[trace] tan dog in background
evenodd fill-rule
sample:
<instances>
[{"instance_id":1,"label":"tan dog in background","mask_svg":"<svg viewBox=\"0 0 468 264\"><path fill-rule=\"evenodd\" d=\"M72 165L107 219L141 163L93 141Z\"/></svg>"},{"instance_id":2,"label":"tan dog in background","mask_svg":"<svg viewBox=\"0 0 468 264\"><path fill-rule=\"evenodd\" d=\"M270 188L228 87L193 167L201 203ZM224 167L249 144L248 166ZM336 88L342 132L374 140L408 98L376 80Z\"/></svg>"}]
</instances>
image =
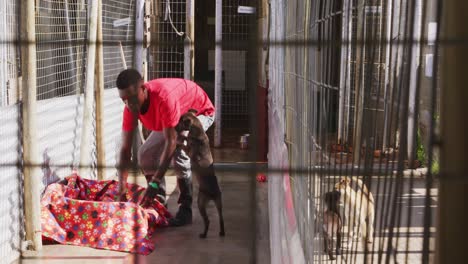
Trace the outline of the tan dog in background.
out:
<instances>
[{"instance_id":1,"label":"tan dog in background","mask_svg":"<svg viewBox=\"0 0 468 264\"><path fill-rule=\"evenodd\" d=\"M365 238L365 242L372 243L373 241L375 215L374 200L372 193L368 189L366 185L361 180L356 177L344 177L335 185L335 189L341 192L341 196L344 202L344 209L346 220L350 222L349 229L353 229L353 238L358 239L361 237ZM356 182L357 188L356 192L352 187L352 181Z\"/></svg>"}]
</instances>

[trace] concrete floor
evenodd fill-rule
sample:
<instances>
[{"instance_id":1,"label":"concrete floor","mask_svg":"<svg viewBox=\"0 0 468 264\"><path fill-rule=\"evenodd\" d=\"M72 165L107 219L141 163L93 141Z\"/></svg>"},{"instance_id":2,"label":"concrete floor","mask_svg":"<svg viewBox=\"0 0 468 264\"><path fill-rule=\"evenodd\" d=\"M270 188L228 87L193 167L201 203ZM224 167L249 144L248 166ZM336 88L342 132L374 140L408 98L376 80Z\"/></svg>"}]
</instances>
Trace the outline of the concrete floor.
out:
<instances>
[{"instance_id":1,"label":"concrete floor","mask_svg":"<svg viewBox=\"0 0 468 264\"><path fill-rule=\"evenodd\" d=\"M198 235L204 227L195 202L193 208L193 224L188 226L175 228L164 228L157 231L153 238L156 244L156 248L153 253L147 256L143 256L105 250L99 250L83 247L59 245L46 245L41 252L26 251L16 263L77 263L81 264L90 263L184 263L270 263L269 252L267 184L253 181L253 177L244 172L228 171L220 169L217 174L223 193L224 213L226 236L222 238L218 236L219 227L216 209L212 203L209 207L208 212L211 224L208 236L205 240L198 239ZM247 161L247 152L236 149L214 149L215 160L222 162ZM168 193L168 206L171 213L176 213L178 193L176 189L176 179L170 171L166 178ZM143 186L147 185L144 178L140 176L134 178L133 181ZM195 201L198 189L195 181L194 186ZM246 166L238 163L239 167Z\"/></svg>"}]
</instances>

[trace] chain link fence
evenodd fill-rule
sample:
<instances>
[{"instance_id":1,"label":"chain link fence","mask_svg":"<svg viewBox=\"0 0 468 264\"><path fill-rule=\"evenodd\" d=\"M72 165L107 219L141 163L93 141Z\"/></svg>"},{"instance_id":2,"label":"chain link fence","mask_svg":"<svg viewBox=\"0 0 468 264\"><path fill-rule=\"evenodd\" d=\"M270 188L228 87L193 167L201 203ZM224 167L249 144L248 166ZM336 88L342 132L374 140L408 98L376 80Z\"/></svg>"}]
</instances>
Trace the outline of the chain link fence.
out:
<instances>
[{"instance_id":1,"label":"chain link fence","mask_svg":"<svg viewBox=\"0 0 468 264\"><path fill-rule=\"evenodd\" d=\"M21 127L18 121L21 117L20 108L18 102L21 98L18 85L18 77L21 71L19 47L16 44L19 38L19 11L20 1L13 0L0 2L0 29L3 33L0 42L0 121L2 125L0 129L0 173L1 177L0 198L0 236L0 255L3 261L8 263L19 257L20 251L20 243L23 237L23 215L21 209L23 206L22 177L20 167L22 147L21 144Z\"/></svg>"},{"instance_id":2,"label":"chain link fence","mask_svg":"<svg viewBox=\"0 0 468 264\"><path fill-rule=\"evenodd\" d=\"M373 242L355 241L351 236L351 207L345 203L340 209L344 220L343 252L337 261L353 262L418 261L432 257L437 189L427 183L427 179L437 174L437 157L432 163L433 143L427 137L438 127L432 128L427 120L438 119L438 111L429 103L434 99L436 87L430 85L438 70L426 71L429 65L414 65L422 56L433 54L436 45L426 41L417 45L419 38L429 38L427 31L434 19L432 5L418 1L402 5L401 1L355 0L273 0L270 5L269 41L269 167L285 169L269 178L271 260L286 263L306 263L326 261L329 257L323 254L323 237L324 194L332 190L343 176L362 180L374 195L375 216ZM68 175L79 164L85 83L90 76L86 76L90 7L94 0L36 0L36 7L38 148L40 153L44 186ZM23 225L21 129L20 48L17 44L19 33L19 0L7 0L0 3L1 24L4 34L0 48L0 120L1 170L2 176L0 229L9 231L0 232L0 257L12 260L19 255ZM104 141L108 179L114 175L121 128L123 106L114 88L117 74L126 67L133 67L135 30L135 1L103 0L102 10L104 70ZM247 65L248 52L249 19L237 9L242 5L249 6L249 1L223 1L223 48L224 52L223 123L235 127L248 121L247 71L258 66ZM186 1L153 1L152 46L148 55L149 78L184 77L184 38L175 33L186 29ZM91 143L92 173L83 177L96 178L96 117L93 113L93 134ZM417 167L414 163L420 163L421 170L406 170Z\"/></svg>"},{"instance_id":3,"label":"chain link fence","mask_svg":"<svg viewBox=\"0 0 468 264\"><path fill-rule=\"evenodd\" d=\"M269 183L274 197L292 197L292 202L278 205L270 203L270 215L272 248L280 249L271 256L279 262L306 263L327 261L329 257L323 253L325 232L323 228L325 211L324 194L332 191L344 177L352 179L348 193L342 192L342 196L349 197L353 192L364 193L356 183L360 179L373 194L374 222L369 215L363 216L357 206L363 206L362 198L355 196L353 205L346 201L339 207L343 223L342 253L337 259L346 263L419 262L433 257L435 208L437 200L436 185L427 185L427 178L438 170L424 158L434 150L427 137L415 136L422 131L429 135L428 126L421 125L423 115L438 116L438 111L427 103L434 94L434 87L428 83L433 77L421 74L425 66L420 64L422 51L433 54L435 45L420 41L426 33L434 11L431 4L418 1L402 4L398 1L319 1L271 1L270 52L270 94L269 103L270 155L271 165L288 166L290 174ZM363 238L358 241L350 232L357 231L363 234L365 225L354 225L352 219L366 219L375 232L367 234L373 241L369 243ZM282 161L286 156L289 164ZM288 227L281 225L284 220ZM292 205L295 211L288 210Z\"/></svg>"},{"instance_id":4,"label":"chain link fence","mask_svg":"<svg viewBox=\"0 0 468 264\"><path fill-rule=\"evenodd\" d=\"M249 115L248 84L247 86L248 77L248 73L252 66L247 64L249 54L248 53L249 36L251 27L249 17L253 15L247 13L239 12L240 6L255 6L257 2L242 0L240 1L228 0L223 2L222 13L222 38L223 76L222 99L222 109L223 127L233 129L233 128L246 129L249 121ZM213 69L214 71L214 49L210 55Z\"/></svg>"}]
</instances>

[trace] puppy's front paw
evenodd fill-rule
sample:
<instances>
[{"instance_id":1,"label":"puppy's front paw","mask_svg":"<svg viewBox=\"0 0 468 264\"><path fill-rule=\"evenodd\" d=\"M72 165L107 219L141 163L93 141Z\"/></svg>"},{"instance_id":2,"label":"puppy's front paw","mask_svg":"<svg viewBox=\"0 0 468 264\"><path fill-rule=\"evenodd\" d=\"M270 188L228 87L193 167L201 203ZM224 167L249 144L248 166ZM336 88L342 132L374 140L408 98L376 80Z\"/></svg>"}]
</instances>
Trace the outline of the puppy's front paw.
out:
<instances>
[{"instance_id":1,"label":"puppy's front paw","mask_svg":"<svg viewBox=\"0 0 468 264\"><path fill-rule=\"evenodd\" d=\"M224 237L225 236L225 232L224 231L220 231L219 234L219 236Z\"/></svg>"},{"instance_id":2,"label":"puppy's front paw","mask_svg":"<svg viewBox=\"0 0 468 264\"><path fill-rule=\"evenodd\" d=\"M204 239L208 236L205 234L199 234L199 238Z\"/></svg>"}]
</instances>

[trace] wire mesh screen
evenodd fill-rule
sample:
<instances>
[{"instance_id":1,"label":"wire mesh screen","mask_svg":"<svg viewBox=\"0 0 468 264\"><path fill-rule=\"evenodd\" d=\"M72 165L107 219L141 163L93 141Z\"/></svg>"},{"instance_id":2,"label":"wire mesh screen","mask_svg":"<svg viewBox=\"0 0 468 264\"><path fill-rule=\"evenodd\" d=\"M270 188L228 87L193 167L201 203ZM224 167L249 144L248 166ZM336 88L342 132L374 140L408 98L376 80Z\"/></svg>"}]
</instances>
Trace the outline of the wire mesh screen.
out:
<instances>
[{"instance_id":1,"label":"wire mesh screen","mask_svg":"<svg viewBox=\"0 0 468 264\"><path fill-rule=\"evenodd\" d=\"M255 1L240 1L228 0L222 2L222 42L223 72L222 77L223 81L222 96L222 111L223 126L227 128L247 128L248 120L248 103L247 74L252 66L247 64L248 52L248 45L250 26L250 22L249 18L252 14L238 12L239 7L244 6L255 6ZM213 59L209 60L214 63L214 50L211 54Z\"/></svg>"},{"instance_id":2,"label":"wire mesh screen","mask_svg":"<svg viewBox=\"0 0 468 264\"><path fill-rule=\"evenodd\" d=\"M86 45L88 13L86 1L71 0L63 1L40 0L37 4L36 15L37 65L37 96L39 100L57 97L77 94L81 93L84 80Z\"/></svg>"},{"instance_id":3,"label":"wire mesh screen","mask_svg":"<svg viewBox=\"0 0 468 264\"><path fill-rule=\"evenodd\" d=\"M437 69L421 63L422 58L429 55L437 57L437 42L428 41L435 6L432 1L366 0L272 0L270 8L269 47L269 167L276 170L268 180L272 262L297 263L322 262L336 257L338 263L427 262L431 260L434 247L435 222L434 213L437 208L438 155L431 135L437 134L439 115L436 96ZM36 0L37 79L37 134L43 184L48 184L68 175L79 164L83 116L83 108L86 62L91 4L97 1L79 0ZM19 79L21 72L19 47L14 45L19 33L19 0L8 0L0 3L0 27L3 31L0 48L0 147L0 173L2 177L0 191L0 245L0 257L7 262L18 256L23 235L23 215L21 160L21 117ZM254 6L250 0L225 0L223 4L223 87L222 110L224 127L244 128L249 123L247 77L258 65L248 65L250 14L240 6ZM186 1L168 1L154 1L153 45L149 54L150 78L184 76L184 40L175 31L186 31ZM126 66L133 67L135 31L135 1L103 0L104 74L106 88L114 88L116 76ZM123 105L113 89L107 89L104 96L104 121L107 174L113 175L121 129ZM96 167L95 121L93 121L91 147L92 173L82 177L95 177ZM208 61L214 61L214 52L208 53ZM93 110L92 120L97 120Z\"/></svg>"},{"instance_id":4,"label":"wire mesh screen","mask_svg":"<svg viewBox=\"0 0 468 264\"><path fill-rule=\"evenodd\" d=\"M112 0L102 0L102 18L103 32L104 72L104 84L106 89L111 88L115 88L115 81L119 73L125 69L125 65L129 68L133 67L134 46L135 34L135 1L133 0L126 1Z\"/></svg>"},{"instance_id":5,"label":"wire mesh screen","mask_svg":"<svg viewBox=\"0 0 468 264\"><path fill-rule=\"evenodd\" d=\"M186 1L176 0L177 1L162 0L160 1L153 1L153 7L154 13L151 22L151 29L152 33L151 46L148 53L149 70L148 68L149 79L174 77L173 78L184 78L184 37L177 34L177 32L185 32L186 26Z\"/></svg>"},{"instance_id":6,"label":"wire mesh screen","mask_svg":"<svg viewBox=\"0 0 468 264\"><path fill-rule=\"evenodd\" d=\"M272 23L270 29L272 40L270 68L272 91L269 108L275 111L269 115L282 124L270 124L270 137L276 130L279 136L283 127L288 151L291 189L294 207L294 216L285 219L296 228L300 242L294 240L295 228L286 235L289 246L288 253L300 248L306 262L321 262L339 256L337 261L346 263L419 262L432 258L434 246L434 214L437 201L436 185L427 184L432 174L437 173L437 159L430 165L425 157L434 150L427 136L419 136L422 131L427 135L428 129L417 120L424 115L438 116L438 111L418 99L433 96L435 87L424 82L433 77L421 75L418 69L423 52L433 53L434 46L419 42L429 20L427 14L433 12L431 4L419 1L404 3L397 1L305 1L272 1ZM279 151L270 155L280 160L283 154ZM277 64L284 59L284 69ZM280 183L270 182L270 189ZM288 188L283 187L284 195L288 195Z\"/></svg>"},{"instance_id":7,"label":"wire mesh screen","mask_svg":"<svg viewBox=\"0 0 468 264\"><path fill-rule=\"evenodd\" d=\"M37 132L39 153L42 158L43 166L43 181L44 187L49 184L71 174L72 170L79 164L80 157L81 135L83 116L83 106L84 98L83 93L86 80L86 69L87 45L89 26L89 12L90 6L88 1L73 0L57 1L41 0L36 3L37 96L38 102L37 106L38 128ZM92 146L90 155L95 152L95 144L89 142ZM81 175L85 177L94 177L94 169L90 175ZM93 126L93 135L95 131Z\"/></svg>"},{"instance_id":8,"label":"wire mesh screen","mask_svg":"<svg viewBox=\"0 0 468 264\"><path fill-rule=\"evenodd\" d=\"M19 37L19 13L20 1L11 0L0 2L0 28L3 33L0 39L0 122L2 125L0 129L0 144L1 148L0 155L0 173L1 177L0 198L0 228L0 257L4 263L10 263L20 255L20 242L23 237L23 219L22 177L20 168L16 165L21 161L21 151L22 147L21 143L20 116L20 108L18 102L20 99L20 94L18 90L18 77L20 73L20 59L19 48L15 44Z\"/></svg>"}]
</instances>

